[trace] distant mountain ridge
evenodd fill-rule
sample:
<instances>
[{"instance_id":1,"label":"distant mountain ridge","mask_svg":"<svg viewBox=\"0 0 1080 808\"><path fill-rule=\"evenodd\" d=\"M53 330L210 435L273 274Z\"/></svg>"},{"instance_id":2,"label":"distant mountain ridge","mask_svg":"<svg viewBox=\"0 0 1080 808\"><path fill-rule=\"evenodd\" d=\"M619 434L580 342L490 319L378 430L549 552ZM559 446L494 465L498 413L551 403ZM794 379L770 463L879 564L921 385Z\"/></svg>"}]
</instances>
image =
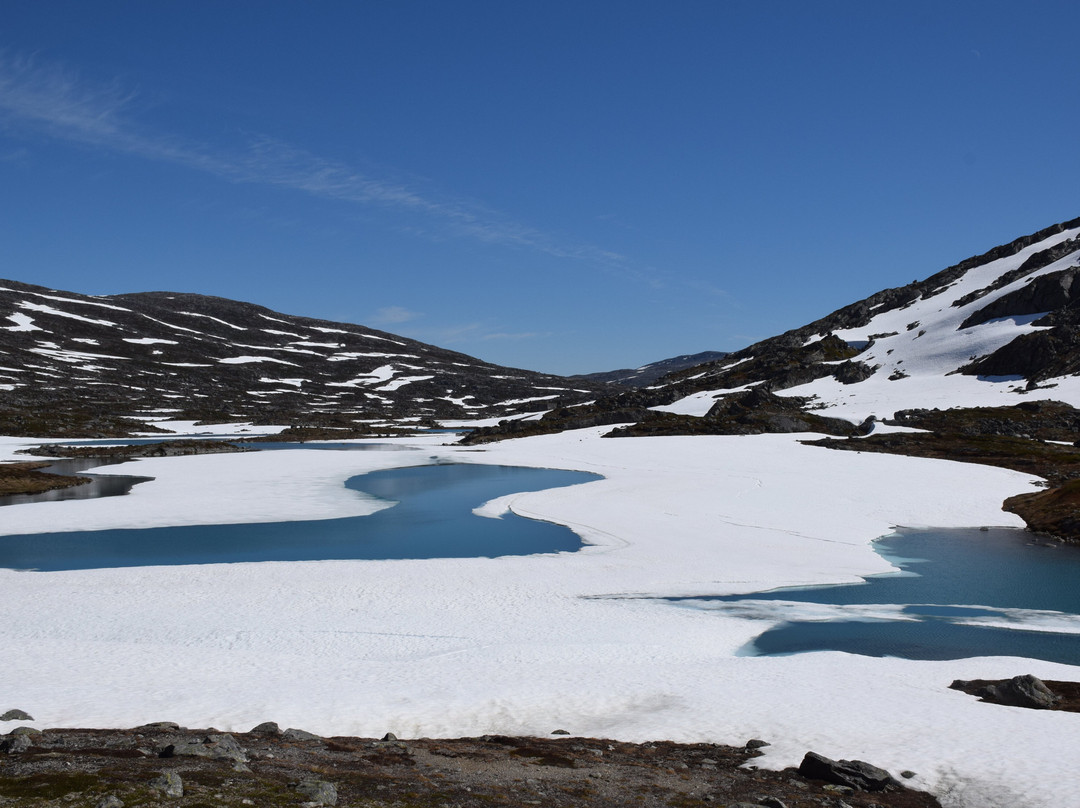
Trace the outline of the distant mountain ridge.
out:
<instances>
[{"instance_id":1,"label":"distant mountain ridge","mask_svg":"<svg viewBox=\"0 0 1080 808\"><path fill-rule=\"evenodd\" d=\"M189 418L248 418L270 424L336 418L342 423L501 417L549 408L554 401L580 401L593 397L599 385L536 372L502 367L459 353L366 327L284 314L253 304L202 295L162 292L93 296L54 290L15 281L0 281L0 407L24 409L76 407L110 410L117 413L166 412Z\"/></svg>"},{"instance_id":2,"label":"distant mountain ridge","mask_svg":"<svg viewBox=\"0 0 1080 808\"><path fill-rule=\"evenodd\" d=\"M634 388L646 386L667 375L686 368L697 366L726 357L728 352L706 351L689 355L682 355L650 363L634 369L623 369L570 376L568 379L617 385Z\"/></svg>"}]
</instances>

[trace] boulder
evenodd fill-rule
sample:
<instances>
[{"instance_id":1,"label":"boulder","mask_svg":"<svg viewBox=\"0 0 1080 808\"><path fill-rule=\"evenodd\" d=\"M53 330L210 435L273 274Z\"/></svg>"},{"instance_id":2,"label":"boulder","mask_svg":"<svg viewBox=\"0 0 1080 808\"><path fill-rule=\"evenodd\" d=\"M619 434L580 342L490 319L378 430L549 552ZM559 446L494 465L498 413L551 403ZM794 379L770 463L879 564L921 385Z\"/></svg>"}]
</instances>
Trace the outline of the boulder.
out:
<instances>
[{"instance_id":1,"label":"boulder","mask_svg":"<svg viewBox=\"0 0 1080 808\"><path fill-rule=\"evenodd\" d=\"M230 734L210 734L202 741L191 739L184 739L173 744L166 746L160 753L160 757L198 757L246 763L248 759L246 752Z\"/></svg>"},{"instance_id":2,"label":"boulder","mask_svg":"<svg viewBox=\"0 0 1080 808\"><path fill-rule=\"evenodd\" d=\"M249 731L252 734L276 736L281 735L282 731L277 723L272 721L260 723Z\"/></svg>"},{"instance_id":3,"label":"boulder","mask_svg":"<svg viewBox=\"0 0 1080 808\"><path fill-rule=\"evenodd\" d=\"M1005 705L1035 709L1053 709L1060 700L1038 677L1028 674L986 686L980 696L986 700Z\"/></svg>"},{"instance_id":4,"label":"boulder","mask_svg":"<svg viewBox=\"0 0 1080 808\"><path fill-rule=\"evenodd\" d=\"M317 805L333 806L337 804L338 795L336 787L330 782L318 780L307 780L296 785L296 790L310 803Z\"/></svg>"},{"instance_id":5,"label":"boulder","mask_svg":"<svg viewBox=\"0 0 1080 808\"><path fill-rule=\"evenodd\" d=\"M879 791L899 785L886 770L858 760L833 760L811 751L806 753L798 771L802 776L812 779L823 780L829 783L866 791Z\"/></svg>"},{"instance_id":6,"label":"boulder","mask_svg":"<svg viewBox=\"0 0 1080 808\"><path fill-rule=\"evenodd\" d=\"M182 779L178 773L174 771L166 771L149 783L151 787L163 793L166 797L175 798L183 797L184 793L184 789Z\"/></svg>"},{"instance_id":7,"label":"boulder","mask_svg":"<svg viewBox=\"0 0 1080 808\"><path fill-rule=\"evenodd\" d=\"M304 730L295 728L287 728L282 734L282 739L288 741L308 741L312 740L319 741L323 740L320 736Z\"/></svg>"},{"instance_id":8,"label":"boulder","mask_svg":"<svg viewBox=\"0 0 1080 808\"><path fill-rule=\"evenodd\" d=\"M31 736L26 734L12 734L0 741L0 752L10 753L19 753L27 751L31 746Z\"/></svg>"},{"instance_id":9,"label":"boulder","mask_svg":"<svg viewBox=\"0 0 1080 808\"><path fill-rule=\"evenodd\" d=\"M13 721L17 720L24 721L30 721L34 720L33 717L28 714L24 711L17 709L11 709L0 715L0 721Z\"/></svg>"}]
</instances>

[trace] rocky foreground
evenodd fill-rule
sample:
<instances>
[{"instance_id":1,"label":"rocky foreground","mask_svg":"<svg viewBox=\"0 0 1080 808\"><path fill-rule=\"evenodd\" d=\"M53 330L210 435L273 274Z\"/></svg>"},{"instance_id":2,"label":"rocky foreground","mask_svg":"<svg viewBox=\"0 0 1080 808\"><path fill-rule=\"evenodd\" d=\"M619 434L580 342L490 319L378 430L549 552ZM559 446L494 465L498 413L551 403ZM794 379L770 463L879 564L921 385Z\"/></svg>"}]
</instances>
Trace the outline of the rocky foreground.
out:
<instances>
[{"instance_id":1,"label":"rocky foreground","mask_svg":"<svg viewBox=\"0 0 1080 808\"><path fill-rule=\"evenodd\" d=\"M346 737L323 738L295 728L282 731L272 722L237 735L160 723L127 730L52 729L41 732L22 726L0 738L0 806L87 806L91 808L130 808L134 806L366 806L592 806L606 808L617 806L770 806L774 808L927 808L940 805L933 796L906 788L882 770L860 761L833 761L809 752L800 770L766 771L753 766L764 741L750 741L743 747L665 742L638 744L588 738L483 736L479 738L399 740L390 734L380 740Z\"/></svg>"}]
</instances>

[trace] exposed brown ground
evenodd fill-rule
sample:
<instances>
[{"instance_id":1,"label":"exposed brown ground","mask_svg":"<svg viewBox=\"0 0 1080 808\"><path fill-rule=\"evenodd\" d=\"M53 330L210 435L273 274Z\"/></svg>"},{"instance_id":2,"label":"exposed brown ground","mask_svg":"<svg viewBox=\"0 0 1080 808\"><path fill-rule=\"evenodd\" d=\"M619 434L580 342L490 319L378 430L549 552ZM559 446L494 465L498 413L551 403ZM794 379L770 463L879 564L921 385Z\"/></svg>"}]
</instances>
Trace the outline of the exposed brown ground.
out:
<instances>
[{"instance_id":1,"label":"exposed brown ground","mask_svg":"<svg viewBox=\"0 0 1080 808\"><path fill-rule=\"evenodd\" d=\"M0 463L0 496L19 494L30 494L65 488L89 482L88 478L50 474L39 470L50 465L45 462L18 462L14 463Z\"/></svg>"},{"instance_id":2,"label":"exposed brown ground","mask_svg":"<svg viewBox=\"0 0 1080 808\"><path fill-rule=\"evenodd\" d=\"M791 769L779 772L757 770L753 764L757 751L708 744L628 743L597 739L486 736L475 739L386 741L348 737L285 740L280 735L234 734L248 761L159 755L168 745L201 740L215 731L143 728L131 730L48 730L32 738L33 745L25 751L0 755L0 804L7 806L95 806L112 794L128 808L139 805L206 806L298 806L308 800L296 787L305 780L320 780L335 786L338 806L462 806L535 806L609 808L628 806L690 808L746 802L801 808L848 805L854 808L931 808L940 804L931 796L904 788L874 793L846 790L803 778ZM183 797L166 798L152 783L166 770L178 773L184 785Z\"/></svg>"}]
</instances>

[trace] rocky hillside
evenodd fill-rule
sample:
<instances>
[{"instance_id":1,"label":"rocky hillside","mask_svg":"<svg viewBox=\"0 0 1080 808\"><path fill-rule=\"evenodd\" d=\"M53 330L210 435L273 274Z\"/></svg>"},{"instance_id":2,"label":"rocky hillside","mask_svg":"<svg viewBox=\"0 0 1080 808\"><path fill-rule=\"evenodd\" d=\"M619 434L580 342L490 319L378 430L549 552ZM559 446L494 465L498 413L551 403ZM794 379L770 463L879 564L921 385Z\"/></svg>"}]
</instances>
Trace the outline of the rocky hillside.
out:
<instances>
[{"instance_id":1,"label":"rocky hillside","mask_svg":"<svg viewBox=\"0 0 1080 808\"><path fill-rule=\"evenodd\" d=\"M0 413L8 412L8 430L44 411L67 410L92 421L95 413L167 412L196 419L244 418L277 423L349 423L501 416L544 409L557 401L582 401L598 386L544 374L496 366L468 356L365 327L282 314L256 305L201 295L158 292L93 297L10 281L0 281Z\"/></svg>"},{"instance_id":2,"label":"rocky hillside","mask_svg":"<svg viewBox=\"0 0 1080 808\"><path fill-rule=\"evenodd\" d=\"M1026 396L1072 399L1080 389L1073 374L1080 372L1080 305L1080 284L1073 284L1080 274L1080 218L1017 239L905 286L883 290L802 327L747 347L722 359L662 379L663 388L684 395L705 391L722 392L751 385L816 397L818 404L857 419L873 414L885 418L900 408L1016 403ZM1056 394L1035 393L1058 388Z\"/></svg>"}]
</instances>

